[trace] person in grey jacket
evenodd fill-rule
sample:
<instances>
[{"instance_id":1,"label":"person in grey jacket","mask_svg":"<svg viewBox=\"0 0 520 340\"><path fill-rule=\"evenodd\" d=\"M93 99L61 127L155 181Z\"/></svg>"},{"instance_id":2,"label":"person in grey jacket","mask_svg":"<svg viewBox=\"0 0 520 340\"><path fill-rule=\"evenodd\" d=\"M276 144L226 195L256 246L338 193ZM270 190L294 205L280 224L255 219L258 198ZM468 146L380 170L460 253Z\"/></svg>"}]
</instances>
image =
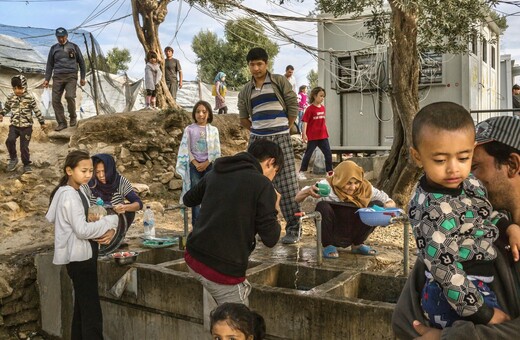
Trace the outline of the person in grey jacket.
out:
<instances>
[{"instance_id":1,"label":"person in grey jacket","mask_svg":"<svg viewBox=\"0 0 520 340\"><path fill-rule=\"evenodd\" d=\"M53 80L52 93L52 104L58 125L55 131L60 131L67 128L67 124L64 112L64 107L61 101L64 92L70 119L69 123L71 127L77 125L76 104L76 93L78 73L78 66L80 73L80 85L84 86L86 82L85 79L86 72L85 63L80 48L75 44L68 40L68 31L61 27L56 30L56 36L58 43L52 46L48 56L45 75L44 88L48 88L51 75Z\"/></svg>"},{"instance_id":2,"label":"person in grey jacket","mask_svg":"<svg viewBox=\"0 0 520 340\"><path fill-rule=\"evenodd\" d=\"M511 232L510 228L519 228L511 224L494 243L497 250L497 257L493 265L493 275L494 279L490 286L497 297L498 302L506 314L510 315L510 320L497 324L478 324L465 320L456 321L453 325L442 330L430 327L422 312L421 303L421 293L425 280L425 264L418 258L398 301L392 317L392 327L398 339L512 339L517 337L520 332L520 263L518 259L518 249L508 245L508 236ZM488 190L489 199L495 209L507 211L511 214L512 222L520 223L520 207L518 203L520 199L520 136L514 131L520 131L520 120L512 116L492 117L478 124L476 128L476 139L477 145L474 151L472 163L472 172L485 186Z\"/></svg>"},{"instance_id":3,"label":"person in grey jacket","mask_svg":"<svg viewBox=\"0 0 520 340\"><path fill-rule=\"evenodd\" d=\"M293 244L299 240L300 228L299 219L294 214L300 211L300 206L294 199L299 189L295 166L294 153L289 132L298 115L298 106L297 97L288 80L282 75L268 73L268 54L263 48L253 48L248 53L246 58L252 77L251 81L244 85L238 96L238 104L239 116L241 125L250 131L249 145L259 139L268 139L279 145L283 150L285 165L273 182L277 190L282 196L280 205L286 224L286 234L281 241L286 244Z\"/></svg>"}]
</instances>

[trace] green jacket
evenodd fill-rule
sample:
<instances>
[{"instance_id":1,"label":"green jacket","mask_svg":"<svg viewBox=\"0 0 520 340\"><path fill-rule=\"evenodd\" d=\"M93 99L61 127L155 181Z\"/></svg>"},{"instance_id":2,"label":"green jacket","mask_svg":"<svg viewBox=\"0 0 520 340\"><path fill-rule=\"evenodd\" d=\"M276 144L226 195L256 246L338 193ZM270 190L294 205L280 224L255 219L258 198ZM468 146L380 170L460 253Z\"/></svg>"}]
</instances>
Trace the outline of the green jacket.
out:
<instances>
[{"instance_id":1,"label":"green jacket","mask_svg":"<svg viewBox=\"0 0 520 340\"><path fill-rule=\"evenodd\" d=\"M18 96L14 94L9 95L6 102L5 101L4 109L0 111L0 115L4 116L11 112L12 114L10 124L16 127L28 127L33 125L33 113L34 113L40 124L44 126L45 122L44 119L33 96L26 92L22 96Z\"/></svg>"},{"instance_id":2,"label":"green jacket","mask_svg":"<svg viewBox=\"0 0 520 340\"><path fill-rule=\"evenodd\" d=\"M298 103L296 94L292 89L291 85L285 76L267 72L268 76L270 77L274 92L288 117L298 117ZM251 97L252 91L255 85L254 78L251 81L244 85L238 96L238 102L239 118L247 118L251 117L252 113Z\"/></svg>"}]
</instances>

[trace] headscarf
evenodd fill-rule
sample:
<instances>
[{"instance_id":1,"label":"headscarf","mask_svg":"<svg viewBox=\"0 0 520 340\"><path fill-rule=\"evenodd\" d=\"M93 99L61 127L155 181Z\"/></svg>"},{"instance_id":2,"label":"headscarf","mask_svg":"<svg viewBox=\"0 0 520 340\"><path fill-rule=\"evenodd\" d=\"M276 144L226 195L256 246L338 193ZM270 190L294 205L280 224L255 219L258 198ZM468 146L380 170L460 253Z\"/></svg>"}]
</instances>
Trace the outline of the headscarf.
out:
<instances>
[{"instance_id":1,"label":"headscarf","mask_svg":"<svg viewBox=\"0 0 520 340\"><path fill-rule=\"evenodd\" d=\"M221 79L227 75L223 72L218 72L214 79L214 83L215 82L219 81L223 83Z\"/></svg>"},{"instance_id":2,"label":"headscarf","mask_svg":"<svg viewBox=\"0 0 520 340\"><path fill-rule=\"evenodd\" d=\"M89 182L88 184L94 196L102 198L105 202L110 202L120 183L121 175L117 171L115 161L111 155L102 153L100 154L96 154L91 157L95 169L96 165L101 162L104 164L105 169L105 173L106 185L97 180L95 174Z\"/></svg>"},{"instance_id":3,"label":"headscarf","mask_svg":"<svg viewBox=\"0 0 520 340\"><path fill-rule=\"evenodd\" d=\"M343 161L335 168L333 176L327 178L327 180L340 200L344 202L351 202L361 208L367 207L372 197L372 186L370 182L364 178L364 170L362 168L352 161ZM348 194L343 190L344 186L353 178L361 182L359 186L352 196Z\"/></svg>"}]
</instances>

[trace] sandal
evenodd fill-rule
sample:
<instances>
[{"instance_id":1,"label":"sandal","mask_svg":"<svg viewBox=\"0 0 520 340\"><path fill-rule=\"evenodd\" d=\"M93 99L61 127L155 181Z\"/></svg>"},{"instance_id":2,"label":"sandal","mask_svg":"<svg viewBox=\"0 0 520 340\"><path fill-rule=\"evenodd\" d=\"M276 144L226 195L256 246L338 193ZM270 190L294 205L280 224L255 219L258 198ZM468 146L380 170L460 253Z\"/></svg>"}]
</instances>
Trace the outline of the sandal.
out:
<instances>
[{"instance_id":1,"label":"sandal","mask_svg":"<svg viewBox=\"0 0 520 340\"><path fill-rule=\"evenodd\" d=\"M322 252L324 258L335 259L339 258L339 255L336 247L332 245L327 245L329 246L324 247Z\"/></svg>"},{"instance_id":2,"label":"sandal","mask_svg":"<svg viewBox=\"0 0 520 340\"><path fill-rule=\"evenodd\" d=\"M377 250L373 249L369 246L363 244L357 248L353 248L353 245L351 248L351 253L355 254L368 255L372 255L372 256L377 254Z\"/></svg>"}]
</instances>

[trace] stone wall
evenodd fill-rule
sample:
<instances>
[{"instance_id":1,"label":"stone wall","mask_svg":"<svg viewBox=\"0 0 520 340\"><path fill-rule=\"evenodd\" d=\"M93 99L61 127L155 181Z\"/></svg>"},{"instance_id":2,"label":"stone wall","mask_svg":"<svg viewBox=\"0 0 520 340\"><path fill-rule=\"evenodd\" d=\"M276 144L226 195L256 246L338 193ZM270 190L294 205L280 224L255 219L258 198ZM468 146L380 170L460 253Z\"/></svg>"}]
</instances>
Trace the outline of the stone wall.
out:
<instances>
[{"instance_id":1,"label":"stone wall","mask_svg":"<svg viewBox=\"0 0 520 340\"><path fill-rule=\"evenodd\" d=\"M40 326L40 305L37 281L37 272L35 267L33 254L25 254L2 259L1 271L5 274L0 279L0 339L43 339L37 335Z\"/></svg>"}]
</instances>

